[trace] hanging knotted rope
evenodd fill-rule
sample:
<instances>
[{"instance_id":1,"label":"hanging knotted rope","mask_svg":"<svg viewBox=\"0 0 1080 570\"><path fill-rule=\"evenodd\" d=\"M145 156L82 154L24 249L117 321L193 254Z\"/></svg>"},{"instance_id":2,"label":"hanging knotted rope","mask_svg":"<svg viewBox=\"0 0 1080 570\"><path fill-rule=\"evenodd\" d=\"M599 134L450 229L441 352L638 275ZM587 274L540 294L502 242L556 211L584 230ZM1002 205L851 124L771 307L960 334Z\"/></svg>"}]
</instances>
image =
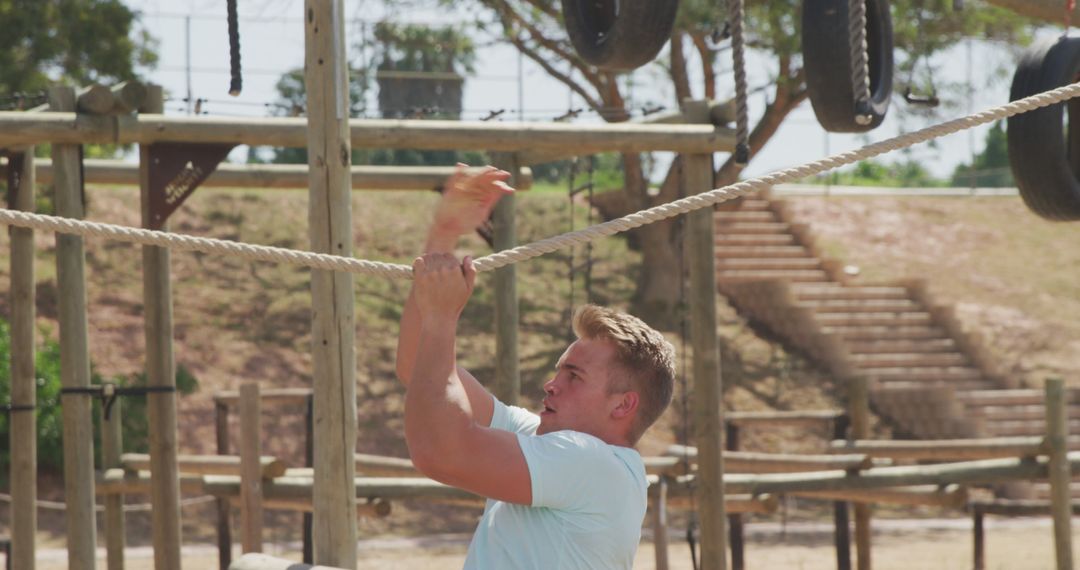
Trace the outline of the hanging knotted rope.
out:
<instances>
[{"instance_id":1,"label":"hanging knotted rope","mask_svg":"<svg viewBox=\"0 0 1080 570\"><path fill-rule=\"evenodd\" d=\"M238 24L238 19L237 0L227 0L227 20L230 51L230 74L231 78L229 92L230 96L237 96L241 93L242 85L240 47Z\"/></svg>"},{"instance_id":2,"label":"hanging knotted rope","mask_svg":"<svg viewBox=\"0 0 1080 570\"><path fill-rule=\"evenodd\" d=\"M749 160L749 127L747 93L747 81L745 67L745 53L743 29L744 25L744 0L729 0L730 20L732 43L733 68L735 84L736 114L736 143L734 155L735 164L740 167L748 165Z\"/></svg>"},{"instance_id":3,"label":"hanging knotted rope","mask_svg":"<svg viewBox=\"0 0 1080 570\"><path fill-rule=\"evenodd\" d=\"M871 107L871 89L869 73L869 60L866 30L867 24L867 17L865 0L849 0L850 59L852 63L852 89L855 96L855 122L861 125L869 125L873 119L873 111Z\"/></svg>"},{"instance_id":4,"label":"hanging knotted rope","mask_svg":"<svg viewBox=\"0 0 1080 570\"><path fill-rule=\"evenodd\" d=\"M926 141L1051 105L1080 96L1080 83L1075 83L963 117L871 144L864 147L694 195L570 233L555 236L476 259L476 271L484 272L626 231L769 188L778 184L792 182ZM286 263L310 268L405 279L411 278L412 270L409 266L199 237L36 214L0 208L0 224L89 237L99 237L132 243L238 257L242 259Z\"/></svg>"}]
</instances>

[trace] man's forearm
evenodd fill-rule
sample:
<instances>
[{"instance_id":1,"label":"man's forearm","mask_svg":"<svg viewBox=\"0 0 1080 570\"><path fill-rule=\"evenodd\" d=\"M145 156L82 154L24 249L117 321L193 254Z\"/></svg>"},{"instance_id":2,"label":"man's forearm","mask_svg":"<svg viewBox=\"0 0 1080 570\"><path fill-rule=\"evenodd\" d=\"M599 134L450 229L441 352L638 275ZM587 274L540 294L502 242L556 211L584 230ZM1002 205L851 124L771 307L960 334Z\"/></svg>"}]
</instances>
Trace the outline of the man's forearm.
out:
<instances>
[{"instance_id":1,"label":"man's forearm","mask_svg":"<svg viewBox=\"0 0 1080 570\"><path fill-rule=\"evenodd\" d=\"M412 376L412 368L416 358L420 327L420 317L413 296L413 291L411 290L405 303L400 323L396 365L397 375L400 381L407 386ZM432 228L427 236L424 253L448 253L453 251L459 237L457 234L444 232L437 228Z\"/></svg>"},{"instance_id":2,"label":"man's forearm","mask_svg":"<svg viewBox=\"0 0 1080 570\"><path fill-rule=\"evenodd\" d=\"M467 394L456 372L455 343L455 323L437 322L424 324L419 333L417 348L424 356L416 362L406 393L405 414L405 433L411 456L420 465L431 467L431 462L459 450L463 435L475 423Z\"/></svg>"}]
</instances>

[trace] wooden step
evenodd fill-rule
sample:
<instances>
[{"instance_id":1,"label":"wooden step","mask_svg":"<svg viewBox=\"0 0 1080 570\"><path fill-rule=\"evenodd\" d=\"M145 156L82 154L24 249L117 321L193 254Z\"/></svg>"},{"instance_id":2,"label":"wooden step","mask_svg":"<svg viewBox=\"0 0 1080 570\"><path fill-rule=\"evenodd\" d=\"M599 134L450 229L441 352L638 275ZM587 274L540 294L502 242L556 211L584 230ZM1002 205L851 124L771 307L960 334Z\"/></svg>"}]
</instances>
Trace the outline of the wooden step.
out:
<instances>
[{"instance_id":1,"label":"wooden step","mask_svg":"<svg viewBox=\"0 0 1080 570\"><path fill-rule=\"evenodd\" d=\"M930 326L933 322L932 316L928 313L924 312L898 313L880 313L876 312L858 313L818 313L814 316L818 323L824 326L869 326L892 327L917 326Z\"/></svg>"},{"instance_id":2,"label":"wooden step","mask_svg":"<svg viewBox=\"0 0 1080 570\"><path fill-rule=\"evenodd\" d=\"M1036 436L1045 435L1046 431L1045 421L984 421L984 428L988 436L995 437ZM1080 419L1068 421L1068 431L1071 433L1080 433Z\"/></svg>"},{"instance_id":3,"label":"wooden step","mask_svg":"<svg viewBox=\"0 0 1080 570\"><path fill-rule=\"evenodd\" d=\"M979 417L989 421L1045 421L1045 415L1046 411L1043 406L1028 406L967 406L968 414L974 417Z\"/></svg>"},{"instance_id":4,"label":"wooden step","mask_svg":"<svg viewBox=\"0 0 1080 570\"><path fill-rule=\"evenodd\" d=\"M751 270L763 269L768 270L809 270L821 268L821 262L814 258L724 258L717 260L716 266L718 270L744 269Z\"/></svg>"},{"instance_id":5,"label":"wooden step","mask_svg":"<svg viewBox=\"0 0 1080 570\"><path fill-rule=\"evenodd\" d=\"M775 213L770 210L738 210L734 211L719 211L715 213L714 218L717 224L716 227L718 231L727 224L736 223L772 222L776 221Z\"/></svg>"},{"instance_id":6,"label":"wooden step","mask_svg":"<svg viewBox=\"0 0 1080 570\"><path fill-rule=\"evenodd\" d=\"M956 342L950 338L940 338L942 339L885 341L859 341L846 343L846 348L850 354L855 355L887 354L893 353L924 354L957 351Z\"/></svg>"},{"instance_id":7,"label":"wooden step","mask_svg":"<svg viewBox=\"0 0 1080 570\"><path fill-rule=\"evenodd\" d=\"M715 250L718 260L726 258L791 258L810 257L810 253L805 247L797 245L757 245L735 246L728 245L724 246L717 246Z\"/></svg>"},{"instance_id":8,"label":"wooden step","mask_svg":"<svg viewBox=\"0 0 1080 570\"><path fill-rule=\"evenodd\" d=\"M885 381L892 380L920 382L985 380L981 370L965 366L951 366L949 367L904 367L860 368L858 375Z\"/></svg>"},{"instance_id":9,"label":"wooden step","mask_svg":"<svg viewBox=\"0 0 1080 570\"><path fill-rule=\"evenodd\" d=\"M862 368L915 367L947 367L968 366L970 362L966 356L960 353L884 353L851 355L851 362L856 366Z\"/></svg>"},{"instance_id":10,"label":"wooden step","mask_svg":"<svg viewBox=\"0 0 1080 570\"><path fill-rule=\"evenodd\" d=\"M769 200L744 198L743 199L739 206L739 211L752 211L771 210L771 205Z\"/></svg>"},{"instance_id":11,"label":"wooden step","mask_svg":"<svg viewBox=\"0 0 1080 570\"><path fill-rule=\"evenodd\" d=\"M724 224L716 229L716 236L741 235L756 235L763 234L767 235L780 234L789 234L790 230L790 224L781 222L761 222L745 223L739 222L737 223Z\"/></svg>"},{"instance_id":12,"label":"wooden step","mask_svg":"<svg viewBox=\"0 0 1080 570\"><path fill-rule=\"evenodd\" d=\"M882 379L875 383L876 388L885 391L892 389L903 390L952 388L958 392L963 391L970 391L985 390L992 387L991 383L986 380L965 380L957 381L953 380L943 381L929 381L898 379Z\"/></svg>"},{"instance_id":13,"label":"wooden step","mask_svg":"<svg viewBox=\"0 0 1080 570\"><path fill-rule=\"evenodd\" d=\"M795 236L788 234L717 234L714 238L714 245L718 247L737 246L771 246L792 245L796 244Z\"/></svg>"},{"instance_id":14,"label":"wooden step","mask_svg":"<svg viewBox=\"0 0 1080 570\"><path fill-rule=\"evenodd\" d=\"M866 299L811 299L798 302L799 306L810 308L818 313L845 312L850 313L863 312L898 313L919 312L924 311L923 307L919 304L907 299L883 299L870 298Z\"/></svg>"},{"instance_id":15,"label":"wooden step","mask_svg":"<svg viewBox=\"0 0 1080 570\"><path fill-rule=\"evenodd\" d=\"M795 282L828 282L828 275L822 270L746 270L737 269L733 270L717 270L717 280L723 282L739 282L773 280L779 280Z\"/></svg>"},{"instance_id":16,"label":"wooden step","mask_svg":"<svg viewBox=\"0 0 1080 570\"><path fill-rule=\"evenodd\" d=\"M896 340L911 340L938 339L947 338L945 331L938 326L876 326L828 325L821 328L823 333L836 335L845 342Z\"/></svg>"},{"instance_id":17,"label":"wooden step","mask_svg":"<svg viewBox=\"0 0 1080 570\"><path fill-rule=\"evenodd\" d=\"M799 301L816 300L852 300L875 299L890 299L894 300L909 299L909 293L904 287L873 286L849 287L834 284L829 286L800 286L793 291Z\"/></svg>"},{"instance_id":18,"label":"wooden step","mask_svg":"<svg viewBox=\"0 0 1080 570\"><path fill-rule=\"evenodd\" d=\"M982 391L968 392L957 394L957 398L967 404L974 406L1043 405L1044 399L1044 390L1030 389L1000 389ZM1080 404L1080 391L1074 389L1066 390L1066 401L1070 404Z\"/></svg>"}]
</instances>

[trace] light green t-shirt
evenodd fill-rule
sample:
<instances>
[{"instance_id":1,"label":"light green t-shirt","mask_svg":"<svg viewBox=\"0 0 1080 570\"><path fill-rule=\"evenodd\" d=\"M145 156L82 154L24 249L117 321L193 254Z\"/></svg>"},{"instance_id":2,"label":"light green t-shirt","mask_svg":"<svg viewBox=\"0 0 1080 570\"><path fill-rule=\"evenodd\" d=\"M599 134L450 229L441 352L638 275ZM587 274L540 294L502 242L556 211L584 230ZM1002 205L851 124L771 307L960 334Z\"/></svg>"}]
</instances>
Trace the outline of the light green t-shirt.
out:
<instances>
[{"instance_id":1,"label":"light green t-shirt","mask_svg":"<svg viewBox=\"0 0 1080 570\"><path fill-rule=\"evenodd\" d=\"M529 506L489 500L469 548L464 568L471 570L517 570L630 569L638 544L647 502L647 479L642 459L635 449L610 445L591 435L569 430L536 436L539 417L521 408L507 406L496 399L491 427L516 433L530 472L533 504Z\"/></svg>"}]
</instances>

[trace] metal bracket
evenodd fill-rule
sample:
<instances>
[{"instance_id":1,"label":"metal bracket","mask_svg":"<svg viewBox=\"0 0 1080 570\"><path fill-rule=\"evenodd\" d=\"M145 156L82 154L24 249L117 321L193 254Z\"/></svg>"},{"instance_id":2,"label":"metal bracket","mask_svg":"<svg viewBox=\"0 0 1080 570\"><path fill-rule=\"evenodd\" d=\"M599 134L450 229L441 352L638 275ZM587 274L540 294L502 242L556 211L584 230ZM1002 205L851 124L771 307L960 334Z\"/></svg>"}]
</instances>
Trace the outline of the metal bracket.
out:
<instances>
[{"instance_id":1,"label":"metal bracket","mask_svg":"<svg viewBox=\"0 0 1080 570\"><path fill-rule=\"evenodd\" d=\"M211 175L236 145L232 144L158 143L149 146L149 205L150 219L148 225L148 229L161 229L167 220L198 187L204 181Z\"/></svg>"},{"instance_id":2,"label":"metal bracket","mask_svg":"<svg viewBox=\"0 0 1080 570\"><path fill-rule=\"evenodd\" d=\"M21 165L24 159L24 152L4 151L0 154L8 158L7 173L7 189L6 198L8 208L15 209L19 186L21 185Z\"/></svg>"}]
</instances>

